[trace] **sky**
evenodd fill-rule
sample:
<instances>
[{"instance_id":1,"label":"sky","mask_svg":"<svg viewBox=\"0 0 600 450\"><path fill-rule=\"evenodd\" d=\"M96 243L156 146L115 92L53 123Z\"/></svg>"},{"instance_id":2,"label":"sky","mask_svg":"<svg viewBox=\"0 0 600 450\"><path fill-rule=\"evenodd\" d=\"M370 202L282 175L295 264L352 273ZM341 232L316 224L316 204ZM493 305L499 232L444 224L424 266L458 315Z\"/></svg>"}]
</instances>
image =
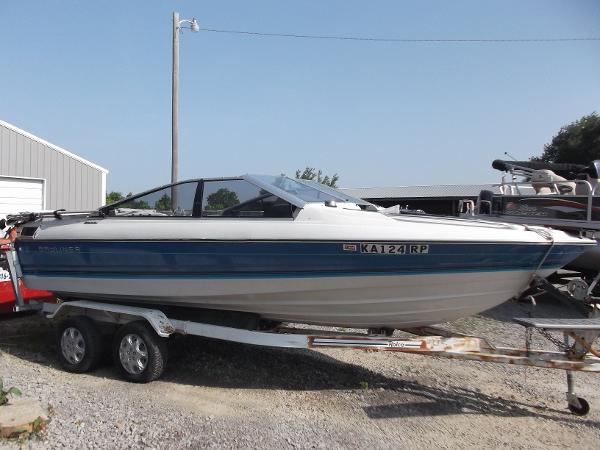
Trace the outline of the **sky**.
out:
<instances>
[{"instance_id":1,"label":"sky","mask_svg":"<svg viewBox=\"0 0 600 450\"><path fill-rule=\"evenodd\" d=\"M350 187L499 182L501 174L491 169L491 161L508 153L521 160L540 153L560 127L600 109L600 41L501 43L413 43L296 39L183 30L180 39L180 179L239 175L244 173L289 174L307 166L321 168L326 174L339 173L339 186ZM600 1L509 0L495 1L340 0L168 1L148 0L110 1L38 0L20 1L0 0L0 118L108 169L107 189L133 193L169 182L171 149L171 73L172 11L180 11L182 18L197 18L201 28L280 33L414 39L492 39L600 37Z\"/></svg>"}]
</instances>

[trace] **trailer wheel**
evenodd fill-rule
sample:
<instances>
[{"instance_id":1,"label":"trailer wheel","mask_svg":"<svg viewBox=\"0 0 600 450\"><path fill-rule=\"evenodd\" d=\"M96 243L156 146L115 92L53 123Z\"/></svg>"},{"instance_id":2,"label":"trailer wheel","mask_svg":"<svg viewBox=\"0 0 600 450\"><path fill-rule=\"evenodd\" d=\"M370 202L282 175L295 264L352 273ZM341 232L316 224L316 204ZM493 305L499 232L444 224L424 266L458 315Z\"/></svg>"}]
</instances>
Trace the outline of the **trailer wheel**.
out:
<instances>
[{"instance_id":1,"label":"trailer wheel","mask_svg":"<svg viewBox=\"0 0 600 450\"><path fill-rule=\"evenodd\" d=\"M90 318L82 316L75 316L65 319L59 326L57 336L57 342L58 356L60 363L64 370L75 373L83 373L89 371L97 366L102 355L102 347L101 336L95 323Z\"/></svg>"},{"instance_id":2,"label":"trailer wheel","mask_svg":"<svg viewBox=\"0 0 600 450\"><path fill-rule=\"evenodd\" d=\"M129 381L141 383L146 383L158 379L163 372L167 361L167 349L166 340L158 336L152 328L146 322L132 322L123 326L116 334L113 346L113 351L115 363L124 378Z\"/></svg>"},{"instance_id":3,"label":"trailer wheel","mask_svg":"<svg viewBox=\"0 0 600 450\"><path fill-rule=\"evenodd\" d=\"M577 397L578 405L574 403L569 402L568 405L568 409L574 414L580 416L584 416L588 414L590 410L590 406L588 402L584 399L580 397Z\"/></svg>"}]
</instances>

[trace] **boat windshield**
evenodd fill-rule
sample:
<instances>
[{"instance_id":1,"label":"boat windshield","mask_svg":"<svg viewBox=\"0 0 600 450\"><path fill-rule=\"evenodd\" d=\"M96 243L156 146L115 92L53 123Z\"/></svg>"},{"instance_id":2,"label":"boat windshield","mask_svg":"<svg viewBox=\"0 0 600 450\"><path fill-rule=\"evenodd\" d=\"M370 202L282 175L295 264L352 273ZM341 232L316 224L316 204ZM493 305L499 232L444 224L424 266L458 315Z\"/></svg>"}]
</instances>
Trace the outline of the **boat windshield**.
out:
<instances>
[{"instance_id":1,"label":"boat windshield","mask_svg":"<svg viewBox=\"0 0 600 450\"><path fill-rule=\"evenodd\" d=\"M334 189L313 181L305 180L297 180L284 176L254 175L251 177L259 181L263 184L273 186L308 203L313 202L319 202L334 201L344 203L354 203L365 206L370 206L371 204L362 200L348 196Z\"/></svg>"},{"instance_id":2,"label":"boat windshield","mask_svg":"<svg viewBox=\"0 0 600 450\"><path fill-rule=\"evenodd\" d=\"M305 184L314 188L322 192L330 195L339 202L345 202L354 203L358 205L365 206L371 206L375 207L373 204L362 199L348 195L331 187L318 182L313 180L309 180L299 179L298 182Z\"/></svg>"}]
</instances>

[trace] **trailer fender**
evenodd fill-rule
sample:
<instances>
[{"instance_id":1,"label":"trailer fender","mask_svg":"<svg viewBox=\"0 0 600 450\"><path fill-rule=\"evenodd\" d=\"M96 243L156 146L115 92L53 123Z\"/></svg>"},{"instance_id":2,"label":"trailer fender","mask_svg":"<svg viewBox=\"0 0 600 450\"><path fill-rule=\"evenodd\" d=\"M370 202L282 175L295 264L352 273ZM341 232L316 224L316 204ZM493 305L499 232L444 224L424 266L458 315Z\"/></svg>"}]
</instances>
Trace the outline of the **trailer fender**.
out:
<instances>
[{"instance_id":1,"label":"trailer fender","mask_svg":"<svg viewBox=\"0 0 600 450\"><path fill-rule=\"evenodd\" d=\"M153 309L124 305L111 304L84 300L64 302L44 309L48 313L47 318L59 320L67 316L80 315L84 315L101 322L106 322L119 324L123 324L142 319L148 322L159 336L167 338L176 331L175 327L162 311Z\"/></svg>"}]
</instances>

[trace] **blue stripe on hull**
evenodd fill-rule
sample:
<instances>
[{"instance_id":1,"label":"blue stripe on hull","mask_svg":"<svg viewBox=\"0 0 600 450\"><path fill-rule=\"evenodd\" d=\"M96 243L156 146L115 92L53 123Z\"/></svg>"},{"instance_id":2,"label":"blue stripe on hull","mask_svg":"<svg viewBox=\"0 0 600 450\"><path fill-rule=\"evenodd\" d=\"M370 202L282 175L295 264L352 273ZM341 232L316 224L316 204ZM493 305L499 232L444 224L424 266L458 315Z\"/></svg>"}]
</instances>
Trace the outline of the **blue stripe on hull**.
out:
<instances>
[{"instance_id":1,"label":"blue stripe on hull","mask_svg":"<svg viewBox=\"0 0 600 450\"><path fill-rule=\"evenodd\" d=\"M331 276L442 273L477 271L535 270L548 250L548 245L507 244L429 243L429 253L407 255L360 253L360 242L290 242L268 241L86 241L81 242L63 241L17 241L20 262L24 274L83 276L139 276L244 277L307 276ZM556 245L546 259L543 268L560 268L583 252L588 247L581 245ZM344 251L344 244L356 244L358 251Z\"/></svg>"}]
</instances>

